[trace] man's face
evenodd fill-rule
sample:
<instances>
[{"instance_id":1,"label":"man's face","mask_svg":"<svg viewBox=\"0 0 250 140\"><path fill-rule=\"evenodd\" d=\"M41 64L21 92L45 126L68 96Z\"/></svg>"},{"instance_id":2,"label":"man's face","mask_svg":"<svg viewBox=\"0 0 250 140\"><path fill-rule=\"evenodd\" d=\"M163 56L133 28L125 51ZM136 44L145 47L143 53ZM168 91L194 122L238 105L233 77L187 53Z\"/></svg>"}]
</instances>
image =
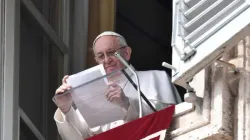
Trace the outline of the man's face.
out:
<instances>
[{"instance_id":1,"label":"man's face","mask_svg":"<svg viewBox=\"0 0 250 140\"><path fill-rule=\"evenodd\" d=\"M117 50L122 55L124 59L128 60L130 59L131 51L130 47L120 46L118 39L114 36L102 36L96 41L94 49L94 53L96 61L99 64L103 64L106 72L108 74L116 70L124 68L124 66L119 60L119 59L114 56L114 54Z\"/></svg>"}]
</instances>

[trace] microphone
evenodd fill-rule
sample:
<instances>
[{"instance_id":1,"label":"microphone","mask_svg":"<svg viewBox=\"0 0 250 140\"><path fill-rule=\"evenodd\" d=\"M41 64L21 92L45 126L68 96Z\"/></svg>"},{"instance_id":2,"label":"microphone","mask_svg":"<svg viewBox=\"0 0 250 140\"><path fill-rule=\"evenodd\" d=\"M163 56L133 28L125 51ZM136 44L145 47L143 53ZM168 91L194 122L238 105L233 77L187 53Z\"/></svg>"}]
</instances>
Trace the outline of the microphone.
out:
<instances>
[{"instance_id":1,"label":"microphone","mask_svg":"<svg viewBox=\"0 0 250 140\"><path fill-rule=\"evenodd\" d=\"M129 68L129 69L133 74L134 75L135 75L137 86L136 85L130 77L125 71L126 70L122 70L123 73L126 77L131 83L134 87L136 89L137 89L138 96L139 102L139 118L143 117L142 116L142 104L141 97L142 97L152 110L155 112L157 111L145 96L142 92L141 92L139 79L137 74L127 62L117 51L115 54L115 55L123 64L125 67Z\"/></svg>"},{"instance_id":2,"label":"microphone","mask_svg":"<svg viewBox=\"0 0 250 140\"><path fill-rule=\"evenodd\" d=\"M137 74L130 66L127 62L128 61L124 60L118 52L115 52L115 56L128 68L129 68L129 69L135 76L137 84L137 91L139 103L139 118L143 117L142 116L142 104L140 90L140 86L139 79Z\"/></svg>"}]
</instances>

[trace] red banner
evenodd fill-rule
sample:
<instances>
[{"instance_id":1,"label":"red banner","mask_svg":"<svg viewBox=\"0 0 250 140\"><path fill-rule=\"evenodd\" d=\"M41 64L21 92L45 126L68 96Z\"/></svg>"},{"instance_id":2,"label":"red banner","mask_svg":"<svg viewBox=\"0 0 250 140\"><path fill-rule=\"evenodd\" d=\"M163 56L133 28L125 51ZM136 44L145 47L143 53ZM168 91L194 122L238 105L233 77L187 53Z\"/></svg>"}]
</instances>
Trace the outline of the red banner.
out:
<instances>
[{"instance_id":1,"label":"red banner","mask_svg":"<svg viewBox=\"0 0 250 140\"><path fill-rule=\"evenodd\" d=\"M141 118L130 122L110 130L90 138L87 140L139 140L162 130L170 128L169 127L174 113L175 107L174 105L167 108L149 115L145 116ZM158 137L159 140L159 136L158 135L155 139L154 137L153 140L157 140Z\"/></svg>"}]
</instances>

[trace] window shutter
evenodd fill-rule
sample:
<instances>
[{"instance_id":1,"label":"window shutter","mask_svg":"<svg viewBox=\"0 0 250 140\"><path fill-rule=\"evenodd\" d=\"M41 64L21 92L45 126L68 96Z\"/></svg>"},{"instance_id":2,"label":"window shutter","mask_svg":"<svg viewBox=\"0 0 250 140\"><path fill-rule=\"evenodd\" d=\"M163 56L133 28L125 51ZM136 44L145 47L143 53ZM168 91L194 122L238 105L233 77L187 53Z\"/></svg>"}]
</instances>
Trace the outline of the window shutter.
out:
<instances>
[{"instance_id":1,"label":"window shutter","mask_svg":"<svg viewBox=\"0 0 250 140\"><path fill-rule=\"evenodd\" d=\"M172 64L177 70L172 72L172 81L177 84L183 86L198 72L204 68L212 62L220 57L224 52L232 47L236 44L243 38L249 34L250 34L249 26L250 20L249 16L250 14L250 7L249 9L250 1L248 0L173 0L173 20L172 45L173 49L172 60Z\"/></svg>"}]
</instances>

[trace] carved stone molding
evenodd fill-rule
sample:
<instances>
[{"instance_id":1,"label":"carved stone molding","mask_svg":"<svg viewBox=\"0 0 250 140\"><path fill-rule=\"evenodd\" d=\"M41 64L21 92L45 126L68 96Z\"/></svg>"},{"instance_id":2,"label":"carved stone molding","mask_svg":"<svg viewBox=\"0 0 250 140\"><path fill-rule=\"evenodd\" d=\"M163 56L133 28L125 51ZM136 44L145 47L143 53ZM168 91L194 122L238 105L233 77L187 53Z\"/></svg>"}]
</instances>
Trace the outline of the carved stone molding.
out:
<instances>
[{"instance_id":1,"label":"carved stone molding","mask_svg":"<svg viewBox=\"0 0 250 140\"><path fill-rule=\"evenodd\" d=\"M213 65L205 69L195 76L191 84L195 88L197 96L204 100L203 101L201 114L197 113L194 107L192 110L181 115L175 115L170 132L171 133L167 136L171 139L178 140L188 139L192 140L205 139L233 139L233 106L234 98L231 94L226 82L227 80L227 70L222 66L217 65L213 64ZM176 106L177 109L182 104Z\"/></svg>"},{"instance_id":2,"label":"carved stone molding","mask_svg":"<svg viewBox=\"0 0 250 140\"><path fill-rule=\"evenodd\" d=\"M238 51L238 58L229 61L232 63L236 65L240 71L240 75L238 81L238 95L236 99L234 116L235 116L234 121L234 139L237 140L248 140L250 139L250 135L249 131L250 127L250 101L249 103L250 95L250 87L249 89L250 81L250 47L249 43L250 39L249 37L246 37L245 39L240 42L239 43L237 47Z\"/></svg>"},{"instance_id":3,"label":"carved stone molding","mask_svg":"<svg viewBox=\"0 0 250 140\"><path fill-rule=\"evenodd\" d=\"M236 73L229 67L224 66L218 63L214 63L196 75L190 85L195 89L197 96L203 99L202 110L200 114L196 111L197 106L191 107L184 104L188 103L182 103L176 106L176 111L171 128L167 131L167 138L177 140L196 140L200 139L215 140L250 140L250 135L249 131L250 127L250 37L247 37L238 43L235 47L224 54L221 60L235 65L237 69Z\"/></svg>"}]
</instances>

